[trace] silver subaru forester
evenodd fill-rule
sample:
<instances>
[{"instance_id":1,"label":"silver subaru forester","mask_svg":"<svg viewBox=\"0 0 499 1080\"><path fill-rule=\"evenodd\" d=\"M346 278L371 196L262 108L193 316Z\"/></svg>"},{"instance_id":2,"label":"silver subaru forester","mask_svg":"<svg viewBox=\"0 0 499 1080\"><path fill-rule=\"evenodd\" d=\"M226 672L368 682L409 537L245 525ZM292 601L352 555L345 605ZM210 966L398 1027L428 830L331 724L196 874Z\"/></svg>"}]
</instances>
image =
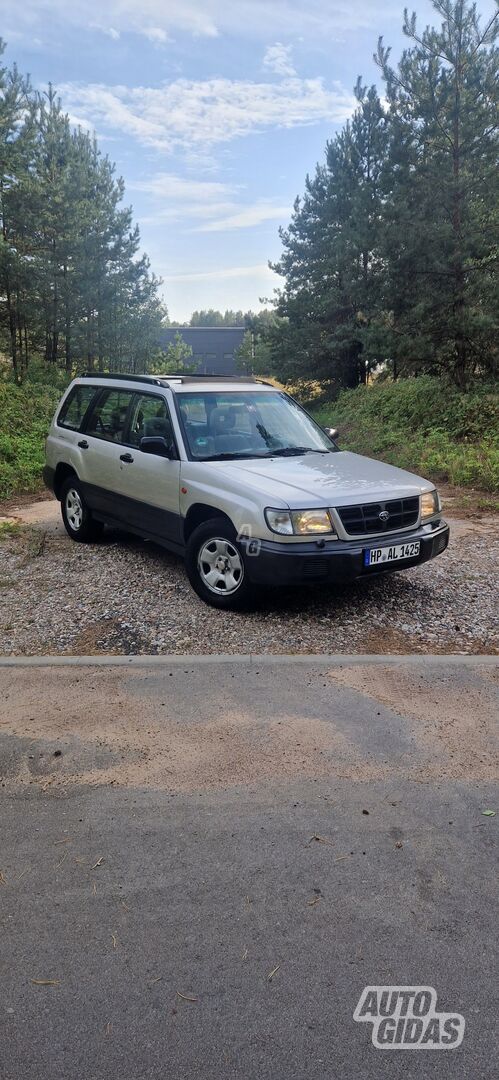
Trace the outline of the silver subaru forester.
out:
<instances>
[{"instance_id":1,"label":"silver subaru forester","mask_svg":"<svg viewBox=\"0 0 499 1080\"><path fill-rule=\"evenodd\" d=\"M197 594L207 603L227 610L249 607L261 586L336 582L409 568L441 554L448 545L449 527L442 517L440 497L432 483L402 469L338 448L335 430L322 428L285 392L257 379L191 375L91 375L76 378L65 393L54 417L46 443L45 482L60 501L64 523L70 538L83 542L96 541L105 524L135 532L185 557L188 577Z\"/></svg>"}]
</instances>

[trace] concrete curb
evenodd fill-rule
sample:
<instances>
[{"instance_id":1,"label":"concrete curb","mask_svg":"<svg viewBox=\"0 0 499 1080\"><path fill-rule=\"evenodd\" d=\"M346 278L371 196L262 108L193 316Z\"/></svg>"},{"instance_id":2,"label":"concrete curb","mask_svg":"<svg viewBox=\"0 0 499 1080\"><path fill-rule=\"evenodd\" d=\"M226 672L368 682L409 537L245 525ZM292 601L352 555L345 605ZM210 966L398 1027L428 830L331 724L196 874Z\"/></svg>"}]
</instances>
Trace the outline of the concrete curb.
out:
<instances>
[{"instance_id":1,"label":"concrete curb","mask_svg":"<svg viewBox=\"0 0 499 1080\"><path fill-rule=\"evenodd\" d=\"M226 664L265 667L276 665L318 665L332 667L341 667L347 665L386 665L409 664L418 668L426 665L455 667L492 666L499 665L499 657L495 655L449 654L295 654L214 654L200 655L178 654L148 655L138 655L58 656L54 655L42 656L0 656L0 668L19 667L35 668L40 667L67 667L76 666L107 667L122 666L145 667L157 666L162 667L193 667Z\"/></svg>"}]
</instances>

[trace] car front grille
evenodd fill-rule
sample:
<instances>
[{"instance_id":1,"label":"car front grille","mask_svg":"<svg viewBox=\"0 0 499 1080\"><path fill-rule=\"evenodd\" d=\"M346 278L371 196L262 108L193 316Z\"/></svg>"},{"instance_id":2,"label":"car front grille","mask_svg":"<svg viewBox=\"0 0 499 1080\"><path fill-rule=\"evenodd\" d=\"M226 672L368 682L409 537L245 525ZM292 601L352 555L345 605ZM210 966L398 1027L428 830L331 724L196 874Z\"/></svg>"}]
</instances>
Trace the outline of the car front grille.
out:
<instances>
[{"instance_id":1,"label":"car front grille","mask_svg":"<svg viewBox=\"0 0 499 1080\"><path fill-rule=\"evenodd\" d=\"M369 534L379 534L404 529L416 524L419 514L419 496L377 503L338 507L337 511L344 529L349 535L354 536ZM384 520L384 512L388 513L388 518Z\"/></svg>"}]
</instances>

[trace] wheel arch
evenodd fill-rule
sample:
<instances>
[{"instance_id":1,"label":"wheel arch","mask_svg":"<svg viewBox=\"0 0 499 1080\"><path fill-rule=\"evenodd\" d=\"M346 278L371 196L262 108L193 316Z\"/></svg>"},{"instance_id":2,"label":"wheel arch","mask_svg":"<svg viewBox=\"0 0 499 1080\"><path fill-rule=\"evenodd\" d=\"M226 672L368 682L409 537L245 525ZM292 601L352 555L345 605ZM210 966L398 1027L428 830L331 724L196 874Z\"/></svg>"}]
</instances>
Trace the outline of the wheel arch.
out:
<instances>
[{"instance_id":1,"label":"wheel arch","mask_svg":"<svg viewBox=\"0 0 499 1080\"><path fill-rule=\"evenodd\" d=\"M226 513L218 508L202 503L195 503L190 507L184 520L184 539L186 544L191 535L198 526L211 519L216 518L221 518L225 519L232 529L236 529L234 523Z\"/></svg>"},{"instance_id":2,"label":"wheel arch","mask_svg":"<svg viewBox=\"0 0 499 1080\"><path fill-rule=\"evenodd\" d=\"M54 476L53 487L56 498L60 500L63 485L68 478L68 477L73 476L79 479L74 467L65 462L59 462L56 468Z\"/></svg>"}]
</instances>

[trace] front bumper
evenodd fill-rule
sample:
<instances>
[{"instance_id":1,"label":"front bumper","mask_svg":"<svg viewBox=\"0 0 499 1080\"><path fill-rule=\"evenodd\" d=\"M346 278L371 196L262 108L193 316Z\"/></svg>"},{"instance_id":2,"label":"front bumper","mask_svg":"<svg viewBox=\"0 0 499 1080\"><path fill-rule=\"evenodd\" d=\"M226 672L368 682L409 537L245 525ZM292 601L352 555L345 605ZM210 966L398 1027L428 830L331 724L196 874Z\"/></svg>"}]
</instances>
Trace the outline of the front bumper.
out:
<instances>
[{"instance_id":1,"label":"front bumper","mask_svg":"<svg viewBox=\"0 0 499 1080\"><path fill-rule=\"evenodd\" d=\"M450 527L444 520L440 521L405 532L347 542L339 541L326 541L322 547L318 541L289 544L270 541L251 542L246 545L246 568L249 578L254 584L277 585L287 585L318 582L342 582L405 569L420 564L439 555L448 547ZM420 553L416 557L374 567L363 567L363 553L366 548L385 547L403 543L409 543L420 540Z\"/></svg>"}]
</instances>

